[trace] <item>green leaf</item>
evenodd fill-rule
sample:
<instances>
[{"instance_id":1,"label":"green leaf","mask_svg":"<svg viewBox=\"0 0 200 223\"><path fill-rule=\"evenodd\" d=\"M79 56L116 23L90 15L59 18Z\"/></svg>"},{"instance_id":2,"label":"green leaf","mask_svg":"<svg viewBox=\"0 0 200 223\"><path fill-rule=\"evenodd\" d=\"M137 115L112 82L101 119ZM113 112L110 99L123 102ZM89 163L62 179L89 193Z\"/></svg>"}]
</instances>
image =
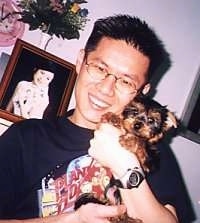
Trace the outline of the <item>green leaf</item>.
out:
<instances>
[{"instance_id":1,"label":"green leaf","mask_svg":"<svg viewBox=\"0 0 200 223\"><path fill-rule=\"evenodd\" d=\"M55 5L54 7L50 6L50 0L19 0L19 5L22 9L22 14L21 12L22 17L19 21L29 24L29 30L39 29L48 33L51 35L55 34L57 37L65 39L80 39L80 33L78 33L84 29L86 22L90 19L87 19L87 13L79 13L75 13L71 11L71 4L75 3L80 4L88 2L84 0L75 0L69 4L68 0L65 5L64 5L62 0L60 0L61 5Z\"/></svg>"}]
</instances>

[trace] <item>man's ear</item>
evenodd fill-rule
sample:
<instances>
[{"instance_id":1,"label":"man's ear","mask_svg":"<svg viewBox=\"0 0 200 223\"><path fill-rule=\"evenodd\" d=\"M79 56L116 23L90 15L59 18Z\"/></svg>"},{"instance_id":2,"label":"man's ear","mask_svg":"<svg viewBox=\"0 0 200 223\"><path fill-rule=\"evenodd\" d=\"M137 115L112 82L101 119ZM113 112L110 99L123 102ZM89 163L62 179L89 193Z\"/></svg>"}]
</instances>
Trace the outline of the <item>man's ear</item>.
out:
<instances>
[{"instance_id":1,"label":"man's ear","mask_svg":"<svg viewBox=\"0 0 200 223\"><path fill-rule=\"evenodd\" d=\"M151 85L152 84L149 83L145 84L145 85L142 90L142 94L146 95L149 91L151 87Z\"/></svg>"},{"instance_id":2,"label":"man's ear","mask_svg":"<svg viewBox=\"0 0 200 223\"><path fill-rule=\"evenodd\" d=\"M76 71L78 75L79 73L85 56L85 52L84 49L81 49L78 54L76 62Z\"/></svg>"}]
</instances>

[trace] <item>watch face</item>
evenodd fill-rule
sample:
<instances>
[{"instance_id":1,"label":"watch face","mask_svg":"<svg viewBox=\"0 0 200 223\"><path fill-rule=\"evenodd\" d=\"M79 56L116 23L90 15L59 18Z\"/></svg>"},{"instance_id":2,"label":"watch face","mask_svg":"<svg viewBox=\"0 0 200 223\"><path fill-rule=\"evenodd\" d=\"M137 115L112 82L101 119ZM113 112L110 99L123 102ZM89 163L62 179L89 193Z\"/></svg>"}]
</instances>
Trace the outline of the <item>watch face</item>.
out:
<instances>
[{"instance_id":1,"label":"watch face","mask_svg":"<svg viewBox=\"0 0 200 223\"><path fill-rule=\"evenodd\" d=\"M13 12L19 12L20 10L14 2L10 0L0 0L0 46L9 46L14 44L17 38L21 38L23 34L25 29L25 24L22 22L17 20L20 19L20 15L18 14L13 14Z\"/></svg>"},{"instance_id":2,"label":"watch face","mask_svg":"<svg viewBox=\"0 0 200 223\"><path fill-rule=\"evenodd\" d=\"M139 185L140 181L140 176L138 172L132 172L129 178L129 182L130 186L135 187Z\"/></svg>"}]
</instances>

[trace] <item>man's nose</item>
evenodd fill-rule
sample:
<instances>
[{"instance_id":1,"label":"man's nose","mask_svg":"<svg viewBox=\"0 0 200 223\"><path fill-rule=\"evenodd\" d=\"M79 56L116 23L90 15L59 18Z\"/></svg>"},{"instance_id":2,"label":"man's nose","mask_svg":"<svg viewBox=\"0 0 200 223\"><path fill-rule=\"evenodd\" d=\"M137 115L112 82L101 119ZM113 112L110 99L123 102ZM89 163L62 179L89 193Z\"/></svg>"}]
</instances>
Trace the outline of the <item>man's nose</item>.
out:
<instances>
[{"instance_id":1,"label":"man's nose","mask_svg":"<svg viewBox=\"0 0 200 223\"><path fill-rule=\"evenodd\" d=\"M113 96L115 89L115 87L116 79L114 75L109 75L106 77L98 83L98 89L104 94L111 96Z\"/></svg>"}]
</instances>

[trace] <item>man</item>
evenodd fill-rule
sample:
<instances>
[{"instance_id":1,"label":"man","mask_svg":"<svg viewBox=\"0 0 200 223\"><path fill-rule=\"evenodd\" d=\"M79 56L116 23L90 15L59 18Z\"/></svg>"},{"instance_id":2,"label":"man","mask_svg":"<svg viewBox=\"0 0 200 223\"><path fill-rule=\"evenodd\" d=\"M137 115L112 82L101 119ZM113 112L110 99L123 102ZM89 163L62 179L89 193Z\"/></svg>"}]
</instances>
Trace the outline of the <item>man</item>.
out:
<instances>
[{"instance_id":1,"label":"man","mask_svg":"<svg viewBox=\"0 0 200 223\"><path fill-rule=\"evenodd\" d=\"M180 192L178 171L174 169L170 170L176 177L170 175L168 179L174 190L162 188L163 179L165 179L166 169L162 163L157 175L144 177L137 158L120 146L117 139L118 133L114 130L96 131L89 150L91 156L87 155L93 135L101 116L108 111L120 114L128 103L140 92L146 93L150 90L149 76L158 65L163 55L163 46L154 33L146 24L137 18L124 15L120 15L98 20L95 24L93 31L86 44L85 49L80 51L77 59L76 68L78 75L75 92L76 102L75 110L68 112L67 117L62 117L52 122L44 120L28 120L15 124L7 131L3 135L0 140L0 178L0 215L1 219L27 219L23 221L32 223L37 222L47 222L100 223L109 222L109 217L120 215L126 211L131 217L140 219L144 222L153 223L159 222L172 223L177 222L181 212L177 200L184 201L184 195ZM73 211L74 203L83 192L93 192L103 194L106 184L111 174L103 167L108 167L112 174L121 180L124 176L128 177L130 167L137 168L142 176L137 185L127 189L121 189L124 205L114 206L106 206L92 203L81 206L78 210ZM162 156L161 162L169 165L167 169L175 167L174 160L168 156L169 152L161 152ZM44 218L38 218L41 214Z\"/></svg>"}]
</instances>

